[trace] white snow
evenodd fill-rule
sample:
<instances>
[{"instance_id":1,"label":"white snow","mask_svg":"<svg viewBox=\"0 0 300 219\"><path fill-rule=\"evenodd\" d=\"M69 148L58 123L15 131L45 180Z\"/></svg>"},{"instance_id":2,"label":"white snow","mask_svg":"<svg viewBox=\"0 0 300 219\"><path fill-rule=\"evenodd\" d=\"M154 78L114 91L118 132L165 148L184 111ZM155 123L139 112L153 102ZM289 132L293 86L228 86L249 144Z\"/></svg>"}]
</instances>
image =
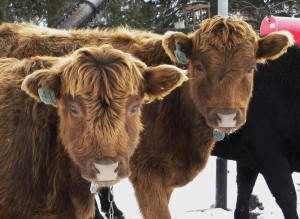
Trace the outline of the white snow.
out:
<instances>
[{"instance_id":1,"label":"white snow","mask_svg":"<svg viewBox=\"0 0 300 219\"><path fill-rule=\"evenodd\" d=\"M228 161L228 179L227 183L228 187L227 192L228 197L227 200L227 206L231 211L226 211L222 209L211 209L211 207L215 202L215 193L216 159L215 157L211 157L204 171L197 176L194 180L187 185L183 187L175 189L170 199L169 207L173 219L233 219L233 211L235 207L236 197L236 164L232 161ZM115 185L113 189L116 203L126 216L126 219L140 219L144 218L140 214L134 193L134 190L130 182L126 179ZM254 188L253 194L258 195L259 201L263 203L264 210L255 209L254 212L262 213L257 219L284 219L281 211L270 192L262 176L259 175ZM298 198L298 215L300 215L300 186L298 185L300 182L300 173L294 173L293 176Z\"/></svg>"}]
</instances>

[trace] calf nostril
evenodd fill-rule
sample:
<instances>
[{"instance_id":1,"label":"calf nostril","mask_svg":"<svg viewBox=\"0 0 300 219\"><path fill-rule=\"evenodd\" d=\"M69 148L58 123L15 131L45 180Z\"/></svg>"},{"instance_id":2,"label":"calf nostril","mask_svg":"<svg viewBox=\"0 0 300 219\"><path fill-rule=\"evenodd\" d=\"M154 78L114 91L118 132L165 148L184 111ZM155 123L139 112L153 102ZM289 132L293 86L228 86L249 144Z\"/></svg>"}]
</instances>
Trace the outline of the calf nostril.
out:
<instances>
[{"instance_id":1,"label":"calf nostril","mask_svg":"<svg viewBox=\"0 0 300 219\"><path fill-rule=\"evenodd\" d=\"M216 113L215 118L216 116L216 121L219 122L221 121L221 116L220 118L219 113Z\"/></svg>"},{"instance_id":2,"label":"calf nostril","mask_svg":"<svg viewBox=\"0 0 300 219\"><path fill-rule=\"evenodd\" d=\"M237 121L238 117L238 113L234 113L236 114L233 119L233 120Z\"/></svg>"},{"instance_id":3,"label":"calf nostril","mask_svg":"<svg viewBox=\"0 0 300 219\"><path fill-rule=\"evenodd\" d=\"M96 173L96 174L100 174L100 172L96 167L94 163L92 166L93 171L97 172Z\"/></svg>"},{"instance_id":4,"label":"calf nostril","mask_svg":"<svg viewBox=\"0 0 300 219\"><path fill-rule=\"evenodd\" d=\"M117 172L116 171L118 168L118 162L114 162L116 163L109 164L105 164L95 163L94 166L97 171L101 174L101 170L108 169L113 170L113 172Z\"/></svg>"},{"instance_id":5,"label":"calf nostril","mask_svg":"<svg viewBox=\"0 0 300 219\"><path fill-rule=\"evenodd\" d=\"M119 164L116 169L113 171L116 173L120 172L119 171Z\"/></svg>"}]
</instances>

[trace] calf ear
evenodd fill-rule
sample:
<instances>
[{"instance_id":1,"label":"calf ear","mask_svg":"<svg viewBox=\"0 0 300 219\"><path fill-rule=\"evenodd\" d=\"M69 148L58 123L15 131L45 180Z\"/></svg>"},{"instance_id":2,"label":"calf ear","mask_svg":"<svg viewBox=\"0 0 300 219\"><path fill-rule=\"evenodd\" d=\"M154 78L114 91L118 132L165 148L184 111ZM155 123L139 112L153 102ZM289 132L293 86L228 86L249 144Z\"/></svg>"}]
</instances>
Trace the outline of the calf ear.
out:
<instances>
[{"instance_id":1,"label":"calf ear","mask_svg":"<svg viewBox=\"0 0 300 219\"><path fill-rule=\"evenodd\" d=\"M28 95L34 98L35 100L44 102L46 104L50 104L56 106L56 101L59 96L60 89L61 83L59 75L48 70L43 69L35 72L25 77L24 81L22 82L21 89L25 91Z\"/></svg>"},{"instance_id":2,"label":"calf ear","mask_svg":"<svg viewBox=\"0 0 300 219\"><path fill-rule=\"evenodd\" d=\"M185 71L174 66L170 65L159 65L161 66L152 67L148 67L144 72L144 87L145 97L150 101L152 101L156 99L161 99L165 96L169 94L172 90L181 85L183 82L188 80L187 76Z\"/></svg>"},{"instance_id":3,"label":"calf ear","mask_svg":"<svg viewBox=\"0 0 300 219\"><path fill-rule=\"evenodd\" d=\"M187 58L190 57L192 47L192 43L191 39L187 38L189 37L183 33L179 32L175 32L169 31L164 34L162 41L162 45L166 52L170 58L174 63L187 64Z\"/></svg>"},{"instance_id":4,"label":"calf ear","mask_svg":"<svg viewBox=\"0 0 300 219\"><path fill-rule=\"evenodd\" d=\"M277 31L279 32L274 32L267 35L267 36L263 37L258 40L258 47L259 47L256 55L257 61L258 62L264 62L268 59L275 59L282 55L282 54L286 52L287 48L291 46L294 42L293 37L291 33L287 31Z\"/></svg>"}]
</instances>

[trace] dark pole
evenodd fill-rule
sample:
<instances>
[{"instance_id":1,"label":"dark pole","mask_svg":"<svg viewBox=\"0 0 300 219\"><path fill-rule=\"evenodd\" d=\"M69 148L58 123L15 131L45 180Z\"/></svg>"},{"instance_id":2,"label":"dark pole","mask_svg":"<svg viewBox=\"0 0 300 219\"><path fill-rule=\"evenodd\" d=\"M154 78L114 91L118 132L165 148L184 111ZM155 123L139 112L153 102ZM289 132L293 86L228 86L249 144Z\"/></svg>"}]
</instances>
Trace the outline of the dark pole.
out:
<instances>
[{"instance_id":1,"label":"dark pole","mask_svg":"<svg viewBox=\"0 0 300 219\"><path fill-rule=\"evenodd\" d=\"M215 208L221 208L226 210L227 208L227 161L228 160L217 157L216 162L216 191Z\"/></svg>"},{"instance_id":2,"label":"dark pole","mask_svg":"<svg viewBox=\"0 0 300 219\"><path fill-rule=\"evenodd\" d=\"M216 196L215 207L218 208L222 208L226 210L227 208L227 160L218 157L216 161ZM218 0L218 14L224 17L228 17L228 0Z\"/></svg>"},{"instance_id":3,"label":"dark pole","mask_svg":"<svg viewBox=\"0 0 300 219\"><path fill-rule=\"evenodd\" d=\"M210 4L211 8L210 7L211 17L212 17L218 14L218 0L210 0Z\"/></svg>"}]
</instances>

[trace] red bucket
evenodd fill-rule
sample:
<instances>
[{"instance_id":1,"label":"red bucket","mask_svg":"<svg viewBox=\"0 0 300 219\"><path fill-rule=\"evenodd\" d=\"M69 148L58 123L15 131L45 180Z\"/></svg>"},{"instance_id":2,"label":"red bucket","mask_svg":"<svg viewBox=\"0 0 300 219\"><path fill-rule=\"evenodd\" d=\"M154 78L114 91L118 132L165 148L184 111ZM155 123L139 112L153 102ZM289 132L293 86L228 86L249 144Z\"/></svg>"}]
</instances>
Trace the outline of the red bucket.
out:
<instances>
[{"instance_id":1,"label":"red bucket","mask_svg":"<svg viewBox=\"0 0 300 219\"><path fill-rule=\"evenodd\" d=\"M289 31L294 37L295 43L299 45L300 45L300 18L283 17L271 16L268 17L268 16L263 19L263 20L260 27L260 35L264 36L272 32L283 30Z\"/></svg>"}]
</instances>

